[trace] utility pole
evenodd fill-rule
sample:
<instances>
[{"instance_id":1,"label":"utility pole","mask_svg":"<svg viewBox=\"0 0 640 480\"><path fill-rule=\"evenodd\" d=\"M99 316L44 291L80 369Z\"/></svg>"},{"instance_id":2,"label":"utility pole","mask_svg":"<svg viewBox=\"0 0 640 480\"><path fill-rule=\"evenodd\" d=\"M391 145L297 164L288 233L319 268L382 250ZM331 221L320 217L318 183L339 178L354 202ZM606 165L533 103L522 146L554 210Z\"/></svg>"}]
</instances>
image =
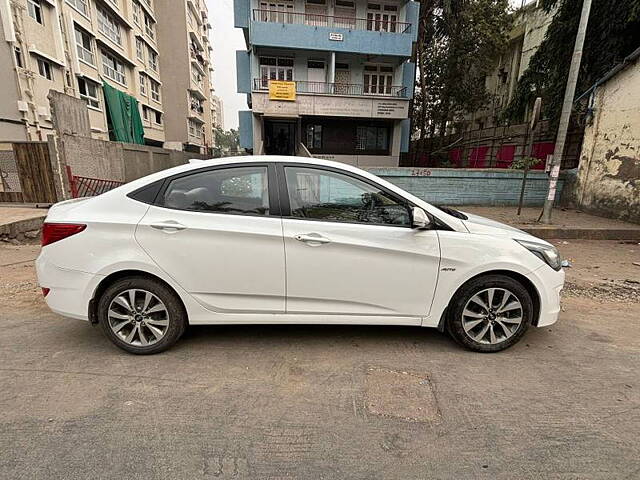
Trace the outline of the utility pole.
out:
<instances>
[{"instance_id":1,"label":"utility pole","mask_svg":"<svg viewBox=\"0 0 640 480\"><path fill-rule=\"evenodd\" d=\"M551 167L548 195L545 201L541 218L543 223L547 224L551 223L551 217L553 205L555 198L558 177L565 146L569 123L574 101L576 86L581 62L582 54L589 18L592 0L583 0L583 5L581 17L575 43L573 56L568 77L563 105Z\"/></svg>"}]
</instances>

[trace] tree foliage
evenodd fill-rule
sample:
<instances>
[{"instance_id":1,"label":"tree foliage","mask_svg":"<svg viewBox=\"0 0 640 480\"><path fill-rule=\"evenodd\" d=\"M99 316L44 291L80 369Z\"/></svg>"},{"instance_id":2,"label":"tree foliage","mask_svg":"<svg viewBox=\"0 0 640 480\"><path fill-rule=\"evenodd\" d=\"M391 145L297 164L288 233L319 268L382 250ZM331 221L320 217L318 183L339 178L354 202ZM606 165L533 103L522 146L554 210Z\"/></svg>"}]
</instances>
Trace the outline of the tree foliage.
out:
<instances>
[{"instance_id":1,"label":"tree foliage","mask_svg":"<svg viewBox=\"0 0 640 480\"><path fill-rule=\"evenodd\" d=\"M523 120L528 108L538 95L543 98L543 115L551 120L551 125L556 126L560 117L569 69L584 0L542 0L542 7L548 12L558 9L538 50L533 56L527 69L519 81L514 97L505 113L508 120L518 122ZM580 95L586 91L609 70L640 46L640 0L593 0L584 48L576 95Z\"/></svg>"},{"instance_id":2,"label":"tree foliage","mask_svg":"<svg viewBox=\"0 0 640 480\"><path fill-rule=\"evenodd\" d=\"M490 100L485 85L485 78L495 65L500 54L506 47L512 20L509 11L508 0L422 0L421 5L417 52L417 61L419 73L414 104L414 125L422 139L444 133L448 122L457 121L465 113L475 110Z\"/></svg>"},{"instance_id":3,"label":"tree foliage","mask_svg":"<svg viewBox=\"0 0 640 480\"><path fill-rule=\"evenodd\" d=\"M214 148L216 156L226 155L235 153L239 151L239 134L238 130L232 129L225 131L217 126L214 131L215 137L215 146Z\"/></svg>"}]
</instances>

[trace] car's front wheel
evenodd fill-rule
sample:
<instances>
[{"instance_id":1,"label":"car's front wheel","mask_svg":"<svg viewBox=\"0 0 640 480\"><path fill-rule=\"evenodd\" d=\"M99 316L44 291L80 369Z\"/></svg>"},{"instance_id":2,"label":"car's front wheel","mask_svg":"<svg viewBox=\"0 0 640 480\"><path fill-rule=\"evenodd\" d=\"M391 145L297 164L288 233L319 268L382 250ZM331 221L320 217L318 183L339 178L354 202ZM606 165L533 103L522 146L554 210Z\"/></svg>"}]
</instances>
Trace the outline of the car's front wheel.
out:
<instances>
[{"instance_id":1,"label":"car's front wheel","mask_svg":"<svg viewBox=\"0 0 640 480\"><path fill-rule=\"evenodd\" d=\"M99 321L105 334L115 345L128 352L138 354L152 354L166 350L178 340L184 331L186 324L186 316L183 306L175 293L164 284L154 279L143 277L127 277L117 281L105 289L98 302L97 311Z\"/></svg>"},{"instance_id":2,"label":"car's front wheel","mask_svg":"<svg viewBox=\"0 0 640 480\"><path fill-rule=\"evenodd\" d=\"M486 275L474 279L466 283L457 293L450 306L447 329L456 341L467 348L479 352L496 352L506 349L519 341L533 320L533 303L530 294L522 284L513 278L502 275Z\"/></svg>"}]
</instances>

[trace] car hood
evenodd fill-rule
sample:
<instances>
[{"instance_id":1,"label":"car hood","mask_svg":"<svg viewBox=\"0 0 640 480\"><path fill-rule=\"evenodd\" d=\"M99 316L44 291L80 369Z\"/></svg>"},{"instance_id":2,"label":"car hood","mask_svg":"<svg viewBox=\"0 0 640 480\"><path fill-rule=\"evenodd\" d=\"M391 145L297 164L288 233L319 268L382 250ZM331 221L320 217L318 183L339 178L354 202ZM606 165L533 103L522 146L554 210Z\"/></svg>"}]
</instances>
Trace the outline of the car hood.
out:
<instances>
[{"instance_id":1,"label":"car hood","mask_svg":"<svg viewBox=\"0 0 640 480\"><path fill-rule=\"evenodd\" d=\"M461 212L468 218L462 221L469 231L470 233L486 235L494 235L505 236L516 239L533 241L544 244L549 244L547 242L519 229L491 219L477 215L465 212Z\"/></svg>"}]
</instances>

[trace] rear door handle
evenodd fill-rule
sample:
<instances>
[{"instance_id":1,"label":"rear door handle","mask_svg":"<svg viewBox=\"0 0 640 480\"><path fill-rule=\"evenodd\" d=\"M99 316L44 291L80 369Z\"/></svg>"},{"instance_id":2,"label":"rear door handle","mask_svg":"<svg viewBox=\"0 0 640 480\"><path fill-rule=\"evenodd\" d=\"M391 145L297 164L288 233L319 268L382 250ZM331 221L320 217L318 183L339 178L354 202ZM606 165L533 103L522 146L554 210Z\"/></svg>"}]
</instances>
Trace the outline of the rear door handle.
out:
<instances>
[{"instance_id":1,"label":"rear door handle","mask_svg":"<svg viewBox=\"0 0 640 480\"><path fill-rule=\"evenodd\" d=\"M330 240L316 233L311 233L309 234L300 234L293 236L297 240L309 244L325 244L330 243Z\"/></svg>"},{"instance_id":2,"label":"rear door handle","mask_svg":"<svg viewBox=\"0 0 640 480\"><path fill-rule=\"evenodd\" d=\"M164 231L168 233L172 233L186 229L187 227L175 221L169 220L167 221L150 224L151 227L155 229Z\"/></svg>"}]
</instances>

